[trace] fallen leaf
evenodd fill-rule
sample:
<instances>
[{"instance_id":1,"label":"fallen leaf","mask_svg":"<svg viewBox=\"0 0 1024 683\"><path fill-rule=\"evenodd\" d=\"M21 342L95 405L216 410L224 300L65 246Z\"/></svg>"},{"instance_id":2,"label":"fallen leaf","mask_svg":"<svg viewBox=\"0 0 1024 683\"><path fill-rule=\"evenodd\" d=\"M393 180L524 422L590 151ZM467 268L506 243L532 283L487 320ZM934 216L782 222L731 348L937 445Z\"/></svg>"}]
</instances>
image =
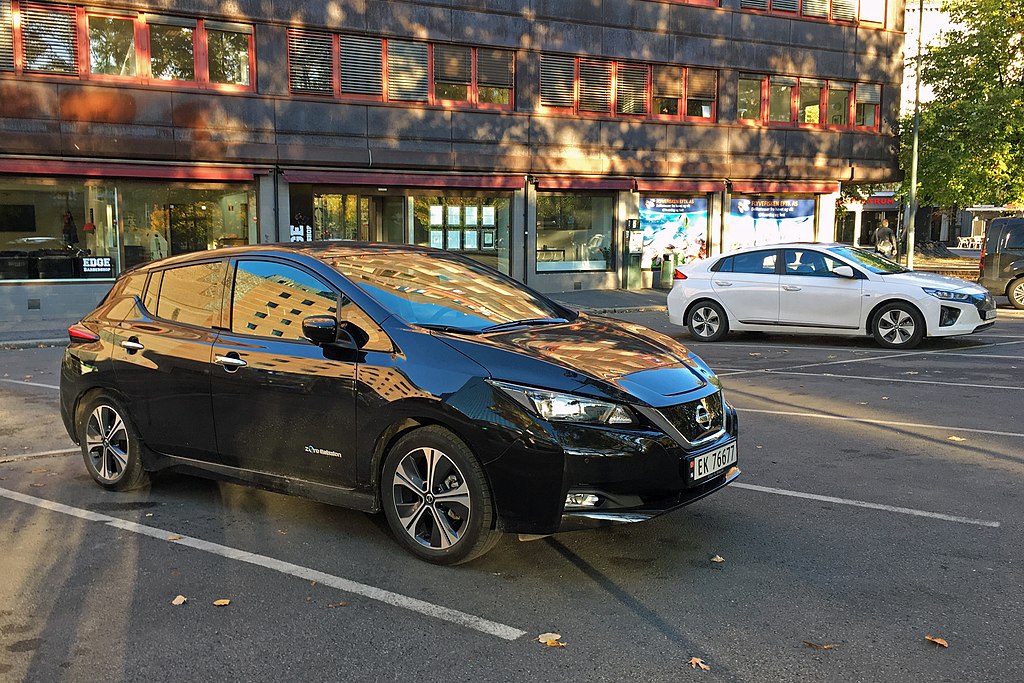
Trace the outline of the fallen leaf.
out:
<instances>
[{"instance_id":1,"label":"fallen leaf","mask_svg":"<svg viewBox=\"0 0 1024 683\"><path fill-rule=\"evenodd\" d=\"M537 637L537 641L548 647L559 648L565 648L565 643L560 642L561 634L553 633L543 633Z\"/></svg>"},{"instance_id":2,"label":"fallen leaf","mask_svg":"<svg viewBox=\"0 0 1024 683\"><path fill-rule=\"evenodd\" d=\"M868 402L858 402L859 405L868 405Z\"/></svg>"},{"instance_id":3,"label":"fallen leaf","mask_svg":"<svg viewBox=\"0 0 1024 683\"><path fill-rule=\"evenodd\" d=\"M754 357L761 357L762 355L761 353L757 352L756 352L749 353L749 356Z\"/></svg>"},{"instance_id":4,"label":"fallen leaf","mask_svg":"<svg viewBox=\"0 0 1024 683\"><path fill-rule=\"evenodd\" d=\"M889 397L885 396L884 396L880 398L882 399L880 400L889 400Z\"/></svg>"},{"instance_id":5,"label":"fallen leaf","mask_svg":"<svg viewBox=\"0 0 1024 683\"><path fill-rule=\"evenodd\" d=\"M277 533L283 535L287 535L288 531L285 529L279 529L278 528Z\"/></svg>"},{"instance_id":6,"label":"fallen leaf","mask_svg":"<svg viewBox=\"0 0 1024 683\"><path fill-rule=\"evenodd\" d=\"M961 442L966 441L966 438L951 435L947 437L947 441L948 440L956 442Z\"/></svg>"},{"instance_id":7,"label":"fallen leaf","mask_svg":"<svg viewBox=\"0 0 1024 683\"><path fill-rule=\"evenodd\" d=\"M702 659L696 657L692 657L687 663L694 669L699 668L704 671L710 671L711 667L705 663Z\"/></svg>"},{"instance_id":8,"label":"fallen leaf","mask_svg":"<svg viewBox=\"0 0 1024 683\"><path fill-rule=\"evenodd\" d=\"M326 607L331 608L347 607L349 604L349 602L343 601L341 602L331 603Z\"/></svg>"},{"instance_id":9,"label":"fallen leaf","mask_svg":"<svg viewBox=\"0 0 1024 683\"><path fill-rule=\"evenodd\" d=\"M725 560L721 556L716 554L716 555L711 558L710 559L711 562L716 563L723 563Z\"/></svg>"},{"instance_id":10,"label":"fallen leaf","mask_svg":"<svg viewBox=\"0 0 1024 683\"><path fill-rule=\"evenodd\" d=\"M43 487L47 484L43 483L32 483L31 486L34 487Z\"/></svg>"},{"instance_id":11,"label":"fallen leaf","mask_svg":"<svg viewBox=\"0 0 1024 683\"><path fill-rule=\"evenodd\" d=\"M153 517L153 513L149 512L151 513L145 513L145 517Z\"/></svg>"},{"instance_id":12,"label":"fallen leaf","mask_svg":"<svg viewBox=\"0 0 1024 683\"><path fill-rule=\"evenodd\" d=\"M937 646L948 648L949 646L948 642L944 639L939 637L934 637L926 634L925 639L933 643Z\"/></svg>"},{"instance_id":13,"label":"fallen leaf","mask_svg":"<svg viewBox=\"0 0 1024 683\"><path fill-rule=\"evenodd\" d=\"M177 595L171 602L172 605L179 606L183 604L187 601L186 597L182 595Z\"/></svg>"},{"instance_id":14,"label":"fallen leaf","mask_svg":"<svg viewBox=\"0 0 1024 683\"><path fill-rule=\"evenodd\" d=\"M804 640L800 641L806 646L811 648L818 649L824 649L828 650L837 647L833 644L819 644Z\"/></svg>"},{"instance_id":15,"label":"fallen leaf","mask_svg":"<svg viewBox=\"0 0 1024 683\"><path fill-rule=\"evenodd\" d=\"M230 604L231 603L230 599L220 599L213 601L212 605L217 606L226 606Z\"/></svg>"},{"instance_id":16,"label":"fallen leaf","mask_svg":"<svg viewBox=\"0 0 1024 683\"><path fill-rule=\"evenodd\" d=\"M30 469L30 473L36 474L49 472L47 468L39 468L31 470Z\"/></svg>"},{"instance_id":17,"label":"fallen leaf","mask_svg":"<svg viewBox=\"0 0 1024 683\"><path fill-rule=\"evenodd\" d=\"M180 535L174 534L169 536L165 539L168 541L174 541L181 540L183 537Z\"/></svg>"}]
</instances>

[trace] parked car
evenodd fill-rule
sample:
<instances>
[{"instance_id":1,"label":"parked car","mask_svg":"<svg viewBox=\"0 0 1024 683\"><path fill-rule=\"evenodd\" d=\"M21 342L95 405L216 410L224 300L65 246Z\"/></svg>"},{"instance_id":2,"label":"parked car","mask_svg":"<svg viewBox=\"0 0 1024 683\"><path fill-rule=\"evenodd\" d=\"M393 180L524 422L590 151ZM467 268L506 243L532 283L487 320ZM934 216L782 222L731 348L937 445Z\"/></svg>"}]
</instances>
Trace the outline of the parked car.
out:
<instances>
[{"instance_id":1,"label":"parked car","mask_svg":"<svg viewBox=\"0 0 1024 683\"><path fill-rule=\"evenodd\" d=\"M997 218L991 222L987 229L980 257L979 283L993 294L1007 296L1011 304L1018 309L1024 309L1024 218Z\"/></svg>"},{"instance_id":2,"label":"parked car","mask_svg":"<svg viewBox=\"0 0 1024 683\"><path fill-rule=\"evenodd\" d=\"M969 334L986 328L995 323L996 313L994 298L979 285L947 276L909 270L877 254L844 244L793 243L753 247L677 267L667 302L670 322L687 327L697 341L720 341L730 330L829 335L872 335L880 346L905 349L915 347L923 338Z\"/></svg>"},{"instance_id":3,"label":"parked car","mask_svg":"<svg viewBox=\"0 0 1024 683\"><path fill-rule=\"evenodd\" d=\"M61 373L61 413L68 432L81 446L88 473L104 489L123 490L145 485L151 471L169 468L384 514L399 543L420 558L445 565L469 560L489 550L503 531L536 536L580 527L645 520L693 502L737 478L737 418L711 368L675 340L637 325L571 311L500 273L460 255L418 247L350 242L229 248L160 260L124 273L100 306L72 327Z\"/></svg>"}]
</instances>

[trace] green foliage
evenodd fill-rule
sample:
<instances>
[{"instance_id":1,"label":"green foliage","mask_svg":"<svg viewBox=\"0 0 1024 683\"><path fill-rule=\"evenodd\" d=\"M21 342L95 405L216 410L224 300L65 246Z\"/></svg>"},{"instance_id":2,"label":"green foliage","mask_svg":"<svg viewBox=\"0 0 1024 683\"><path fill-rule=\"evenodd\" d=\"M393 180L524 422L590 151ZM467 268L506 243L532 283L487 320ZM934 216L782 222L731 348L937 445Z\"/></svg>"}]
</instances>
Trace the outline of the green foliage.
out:
<instances>
[{"instance_id":1,"label":"green foliage","mask_svg":"<svg viewBox=\"0 0 1024 683\"><path fill-rule=\"evenodd\" d=\"M922 82L933 86L936 99L921 106L918 193L920 202L943 206L983 204L999 205L1024 202L1024 71L1024 0L947 0L943 7L958 28L947 31L922 57ZM908 117L901 122L901 160L905 170L910 168L912 118Z\"/></svg>"}]
</instances>

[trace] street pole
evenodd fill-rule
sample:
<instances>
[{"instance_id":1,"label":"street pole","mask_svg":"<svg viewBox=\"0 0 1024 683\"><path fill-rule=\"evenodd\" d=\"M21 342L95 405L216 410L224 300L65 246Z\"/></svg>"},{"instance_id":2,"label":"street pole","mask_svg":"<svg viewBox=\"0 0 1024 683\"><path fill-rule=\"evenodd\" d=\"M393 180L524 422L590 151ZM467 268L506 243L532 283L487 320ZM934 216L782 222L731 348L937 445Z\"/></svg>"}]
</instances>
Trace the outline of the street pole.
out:
<instances>
[{"instance_id":1,"label":"street pole","mask_svg":"<svg viewBox=\"0 0 1024 683\"><path fill-rule=\"evenodd\" d=\"M915 77L915 96L913 126L910 188L908 201L909 205L909 214L906 226L907 248L907 269L913 269L916 215L917 211L917 183L919 151L920 98L923 18L923 10L924 0L919 0L919 23L917 35L917 45Z\"/></svg>"}]
</instances>

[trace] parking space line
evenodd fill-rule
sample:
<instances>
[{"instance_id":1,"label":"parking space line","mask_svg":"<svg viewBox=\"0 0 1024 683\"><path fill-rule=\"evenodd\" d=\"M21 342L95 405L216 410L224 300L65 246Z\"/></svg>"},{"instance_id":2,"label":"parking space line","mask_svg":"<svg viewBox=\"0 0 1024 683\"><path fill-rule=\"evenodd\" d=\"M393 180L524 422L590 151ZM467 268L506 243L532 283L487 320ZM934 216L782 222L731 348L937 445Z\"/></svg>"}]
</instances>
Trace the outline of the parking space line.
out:
<instances>
[{"instance_id":1,"label":"parking space line","mask_svg":"<svg viewBox=\"0 0 1024 683\"><path fill-rule=\"evenodd\" d=\"M21 380L15 380L0 378L0 382L4 382L14 384L31 386L36 387L40 387L59 390L60 387L57 385L53 385L27 381Z\"/></svg>"},{"instance_id":2,"label":"parking space line","mask_svg":"<svg viewBox=\"0 0 1024 683\"><path fill-rule=\"evenodd\" d=\"M733 482L729 488L739 488L778 495L838 504L936 519L953 522L993 528L1000 528L1000 522L994 521L981 520L914 509L867 502L788 490L743 483Z\"/></svg>"},{"instance_id":3,"label":"parking space line","mask_svg":"<svg viewBox=\"0 0 1024 683\"><path fill-rule=\"evenodd\" d=\"M79 447L68 447L70 448L59 449L47 451L30 453L11 454L0 456L0 464L14 462L24 460L54 456L59 455L67 455L80 452Z\"/></svg>"},{"instance_id":4,"label":"parking space line","mask_svg":"<svg viewBox=\"0 0 1024 683\"><path fill-rule=\"evenodd\" d=\"M740 412L753 413L793 417L802 417L816 419L852 422L883 425L889 427L903 427L965 432L999 436L1006 436L1020 438L1024 438L1024 433L1011 432L941 425L893 421L888 419L878 419L850 417L813 413L743 408L736 408Z\"/></svg>"},{"instance_id":5,"label":"parking space line","mask_svg":"<svg viewBox=\"0 0 1024 683\"><path fill-rule=\"evenodd\" d=\"M929 380L909 379L886 377L852 376L843 374L823 373L807 373L782 370L764 369L764 374L770 374L848 379L855 379L869 381L908 383L961 387L966 388L999 389L1024 391L1024 387L1020 386L989 385L983 384L974 384L955 382L945 382Z\"/></svg>"},{"instance_id":6,"label":"parking space line","mask_svg":"<svg viewBox=\"0 0 1024 683\"><path fill-rule=\"evenodd\" d=\"M288 562L192 537L184 536L175 540L167 540L178 533L121 519L0 488L0 497L89 521L101 522L112 527L198 550L229 559L261 567L306 580L312 581L396 607L466 627L488 635L511 641L526 635L525 631L480 617L372 586L332 575Z\"/></svg>"}]
</instances>

